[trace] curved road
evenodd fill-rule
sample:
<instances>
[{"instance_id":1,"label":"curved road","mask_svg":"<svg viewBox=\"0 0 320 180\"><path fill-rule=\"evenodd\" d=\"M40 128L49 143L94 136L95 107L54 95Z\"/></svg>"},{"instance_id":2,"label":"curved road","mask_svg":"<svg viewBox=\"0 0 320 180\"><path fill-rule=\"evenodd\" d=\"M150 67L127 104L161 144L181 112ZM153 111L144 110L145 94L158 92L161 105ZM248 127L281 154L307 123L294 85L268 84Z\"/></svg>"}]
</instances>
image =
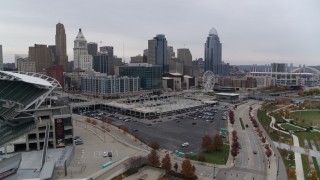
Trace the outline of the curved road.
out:
<instances>
[{"instance_id":1,"label":"curved road","mask_svg":"<svg viewBox=\"0 0 320 180\"><path fill-rule=\"evenodd\" d=\"M257 119L256 115L257 109L261 106L255 102L257 101L250 101L246 103L238 106L238 107L235 111L235 122L233 127L237 132L238 140L242 147L239 151L238 155L235 159L234 167L220 170L217 175L217 179L243 179L266 180L267 178L267 171L268 161L266 156L264 147L262 147L262 143L255 130L249 118L249 109L250 105L252 105L255 118ZM283 162L281 161L279 168L280 173L279 174L278 179L285 180L287 179L287 176ZM273 143L271 143L271 147L273 152L279 157L279 152L275 147ZM248 124L249 128L242 129L239 119L241 116L244 125ZM268 142L272 142L265 131L263 129L261 125L260 126L263 133L267 138ZM253 151L258 152L254 155ZM269 177L268 179L273 178Z\"/></svg>"}]
</instances>

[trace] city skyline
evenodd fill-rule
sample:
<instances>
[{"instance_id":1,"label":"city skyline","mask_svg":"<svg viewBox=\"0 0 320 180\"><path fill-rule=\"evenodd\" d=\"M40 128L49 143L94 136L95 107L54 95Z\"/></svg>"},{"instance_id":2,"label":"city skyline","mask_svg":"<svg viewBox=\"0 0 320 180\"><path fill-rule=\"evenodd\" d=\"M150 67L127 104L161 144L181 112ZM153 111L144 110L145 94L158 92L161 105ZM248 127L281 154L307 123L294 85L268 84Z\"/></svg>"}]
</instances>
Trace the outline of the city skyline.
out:
<instances>
[{"instance_id":1,"label":"city skyline","mask_svg":"<svg viewBox=\"0 0 320 180\"><path fill-rule=\"evenodd\" d=\"M279 62L312 65L319 65L320 48L320 37L316 35L320 30L320 26L317 22L320 17L318 9L320 2L316 1L279 1L257 2L248 0L242 2L220 1L203 1L199 4L195 1L163 1L154 3L158 1L145 1L140 0L133 2L126 1L90 3L81 0L77 8L69 9L61 7L61 3L66 7L74 6L73 1L50 4L50 7L44 2L39 1L21 2L16 1L4 2L0 8L0 33L4 63L14 62L14 54L27 54L29 45L38 44L55 45L55 26L59 21L65 26L67 39L67 56L73 57L72 51L74 38L79 28L83 29L88 42L97 42L99 46L113 46L115 56L124 57L127 63L130 56L142 55L144 49L148 48L148 40L158 34L165 34L169 46L173 46L175 52L180 48L189 48L193 58L204 58L204 43L209 31L213 26L219 33L220 40L223 44L222 60L231 64L266 64L272 62ZM154 4L167 10L162 13L154 13ZM83 11L89 12L91 8L96 13L86 13L85 17L79 18ZM48 14L49 9L57 9L56 14ZM103 17L109 17L105 24L102 23ZM109 6L108 12L99 8Z\"/></svg>"}]
</instances>

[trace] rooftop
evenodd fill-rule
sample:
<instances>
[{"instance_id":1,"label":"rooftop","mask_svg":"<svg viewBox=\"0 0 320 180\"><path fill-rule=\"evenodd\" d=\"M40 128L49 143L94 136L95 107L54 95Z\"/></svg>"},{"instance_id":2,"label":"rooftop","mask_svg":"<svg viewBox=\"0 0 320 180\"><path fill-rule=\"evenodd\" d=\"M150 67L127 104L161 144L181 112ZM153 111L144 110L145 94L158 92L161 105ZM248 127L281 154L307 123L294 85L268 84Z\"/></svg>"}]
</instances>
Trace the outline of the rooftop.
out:
<instances>
[{"instance_id":1,"label":"rooftop","mask_svg":"<svg viewBox=\"0 0 320 180\"><path fill-rule=\"evenodd\" d=\"M239 96L239 94L233 93L216 93L216 95L229 96Z\"/></svg>"},{"instance_id":2,"label":"rooftop","mask_svg":"<svg viewBox=\"0 0 320 180\"><path fill-rule=\"evenodd\" d=\"M216 30L213 26L209 32L209 35L217 35L218 36L217 30Z\"/></svg>"},{"instance_id":3,"label":"rooftop","mask_svg":"<svg viewBox=\"0 0 320 180\"><path fill-rule=\"evenodd\" d=\"M0 71L0 73L1 73L8 76L13 77L16 79L16 80L25 82L37 85L40 85L48 87L52 87L52 84L49 82L41 78L27 75L26 74L22 74L14 72L2 71ZM1 74L0 77L1 79Z\"/></svg>"}]
</instances>

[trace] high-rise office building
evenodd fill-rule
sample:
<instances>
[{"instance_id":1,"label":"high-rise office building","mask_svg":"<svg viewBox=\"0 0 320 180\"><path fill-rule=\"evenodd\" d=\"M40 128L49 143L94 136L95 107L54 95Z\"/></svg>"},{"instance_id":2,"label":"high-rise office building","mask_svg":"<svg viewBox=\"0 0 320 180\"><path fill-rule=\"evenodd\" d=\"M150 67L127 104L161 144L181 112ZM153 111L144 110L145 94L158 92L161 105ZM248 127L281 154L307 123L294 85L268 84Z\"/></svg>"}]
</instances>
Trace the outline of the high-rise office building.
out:
<instances>
[{"instance_id":1,"label":"high-rise office building","mask_svg":"<svg viewBox=\"0 0 320 180\"><path fill-rule=\"evenodd\" d=\"M25 58L21 58L17 59L17 67L18 71L27 72L36 72L35 63L34 61L29 61L29 58L27 57Z\"/></svg>"},{"instance_id":2,"label":"high-rise office building","mask_svg":"<svg viewBox=\"0 0 320 180\"><path fill-rule=\"evenodd\" d=\"M93 68L95 72L106 73L108 74L108 61L109 57L108 57L107 53L98 53L97 55L93 56Z\"/></svg>"},{"instance_id":3,"label":"high-rise office building","mask_svg":"<svg viewBox=\"0 0 320 180\"><path fill-rule=\"evenodd\" d=\"M48 45L48 47L51 51L52 57L52 62L53 64L57 64L56 48L56 46L54 45Z\"/></svg>"},{"instance_id":4,"label":"high-rise office building","mask_svg":"<svg viewBox=\"0 0 320 180\"><path fill-rule=\"evenodd\" d=\"M66 71L68 70L68 58L67 53L66 36L65 29L63 24L59 23L56 26L56 37L55 35L56 50L55 54L56 58L56 64L64 66L63 67L65 72Z\"/></svg>"},{"instance_id":5,"label":"high-rise office building","mask_svg":"<svg viewBox=\"0 0 320 180\"><path fill-rule=\"evenodd\" d=\"M170 63L170 60L175 57L175 53L173 47L171 46L167 46L167 53L168 63Z\"/></svg>"},{"instance_id":6,"label":"high-rise office building","mask_svg":"<svg viewBox=\"0 0 320 180\"><path fill-rule=\"evenodd\" d=\"M183 65L183 71L185 75L192 75L192 56L190 50L187 48L180 48L182 49L177 49L177 56L181 61L182 59Z\"/></svg>"},{"instance_id":7,"label":"high-rise office building","mask_svg":"<svg viewBox=\"0 0 320 180\"><path fill-rule=\"evenodd\" d=\"M28 54L16 54L14 55L15 61L15 68L18 68L18 61L16 60L21 59L28 58Z\"/></svg>"},{"instance_id":8,"label":"high-rise office building","mask_svg":"<svg viewBox=\"0 0 320 180\"><path fill-rule=\"evenodd\" d=\"M184 74L184 68L182 60L178 58L171 58L169 62L169 72L172 73L177 73Z\"/></svg>"},{"instance_id":9,"label":"high-rise office building","mask_svg":"<svg viewBox=\"0 0 320 180\"><path fill-rule=\"evenodd\" d=\"M52 56L51 49L46 46L48 45L35 44L35 46L33 47L29 47L29 61L34 61L35 63L35 71L38 72L45 72L46 68L50 67L53 63L52 62Z\"/></svg>"},{"instance_id":10,"label":"high-rise office building","mask_svg":"<svg viewBox=\"0 0 320 180\"><path fill-rule=\"evenodd\" d=\"M130 58L132 60L129 62L134 63L144 63L144 56L141 56L140 54L136 56L134 56Z\"/></svg>"},{"instance_id":11,"label":"high-rise office building","mask_svg":"<svg viewBox=\"0 0 320 180\"><path fill-rule=\"evenodd\" d=\"M105 73L109 75L115 75L115 68L122 65L122 59L120 58L115 57L111 57L106 53L99 52L97 55L93 56L93 67L94 71L102 73Z\"/></svg>"},{"instance_id":12,"label":"high-rise office building","mask_svg":"<svg viewBox=\"0 0 320 180\"><path fill-rule=\"evenodd\" d=\"M2 45L0 45L0 69L2 72L3 68L3 58Z\"/></svg>"},{"instance_id":13,"label":"high-rise office building","mask_svg":"<svg viewBox=\"0 0 320 180\"><path fill-rule=\"evenodd\" d=\"M88 54L92 55L93 56L97 55L98 50L98 46L97 43L91 42L90 41L87 45L88 50Z\"/></svg>"},{"instance_id":14,"label":"high-rise office building","mask_svg":"<svg viewBox=\"0 0 320 180\"><path fill-rule=\"evenodd\" d=\"M113 57L114 56L113 47L111 46L104 46L100 47L100 52L105 53L107 53L109 57Z\"/></svg>"},{"instance_id":15,"label":"high-rise office building","mask_svg":"<svg viewBox=\"0 0 320 180\"><path fill-rule=\"evenodd\" d=\"M145 63L131 63L124 66L120 66L119 69L119 74L120 76L139 77L140 81L140 87L144 90L157 90L162 89L162 66L158 65L153 65Z\"/></svg>"},{"instance_id":16,"label":"high-rise office building","mask_svg":"<svg viewBox=\"0 0 320 180\"><path fill-rule=\"evenodd\" d=\"M213 72L214 74L221 75L222 73L221 65L222 63L222 44L221 44L219 39L218 34L215 28L212 28L210 31L205 44L205 56L204 54L205 60L205 71L209 70Z\"/></svg>"},{"instance_id":17,"label":"high-rise office building","mask_svg":"<svg viewBox=\"0 0 320 180\"><path fill-rule=\"evenodd\" d=\"M80 28L78 34L74 42L74 49L73 47L74 54L74 70L80 70L80 69L84 70L88 70L92 69L92 56L88 54L87 42L83 34L81 29Z\"/></svg>"},{"instance_id":18,"label":"high-rise office building","mask_svg":"<svg viewBox=\"0 0 320 180\"><path fill-rule=\"evenodd\" d=\"M162 69L163 73L169 71L169 68L167 54L167 41L164 34L159 34L151 40L148 41L148 63L162 66L163 67Z\"/></svg>"}]
</instances>

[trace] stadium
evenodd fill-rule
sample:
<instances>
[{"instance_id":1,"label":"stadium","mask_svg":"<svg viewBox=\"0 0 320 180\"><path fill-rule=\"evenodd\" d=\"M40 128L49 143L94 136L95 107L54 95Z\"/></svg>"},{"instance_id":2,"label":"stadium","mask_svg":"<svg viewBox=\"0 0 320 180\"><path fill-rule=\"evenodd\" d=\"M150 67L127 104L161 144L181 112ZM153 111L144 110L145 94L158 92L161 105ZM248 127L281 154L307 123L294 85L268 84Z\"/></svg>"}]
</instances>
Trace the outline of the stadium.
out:
<instances>
[{"instance_id":1,"label":"stadium","mask_svg":"<svg viewBox=\"0 0 320 180\"><path fill-rule=\"evenodd\" d=\"M73 131L72 118L69 106L58 101L58 98L53 95L54 91L62 88L58 81L45 75L36 73L14 72L10 72L0 71L0 157L0 179L1 179L16 172L21 161L21 156L20 152L37 150L38 151L42 150L42 167L46 167L45 157L48 148L55 148L64 147L68 145L73 145ZM52 170L55 168L53 164Z\"/></svg>"}]
</instances>

